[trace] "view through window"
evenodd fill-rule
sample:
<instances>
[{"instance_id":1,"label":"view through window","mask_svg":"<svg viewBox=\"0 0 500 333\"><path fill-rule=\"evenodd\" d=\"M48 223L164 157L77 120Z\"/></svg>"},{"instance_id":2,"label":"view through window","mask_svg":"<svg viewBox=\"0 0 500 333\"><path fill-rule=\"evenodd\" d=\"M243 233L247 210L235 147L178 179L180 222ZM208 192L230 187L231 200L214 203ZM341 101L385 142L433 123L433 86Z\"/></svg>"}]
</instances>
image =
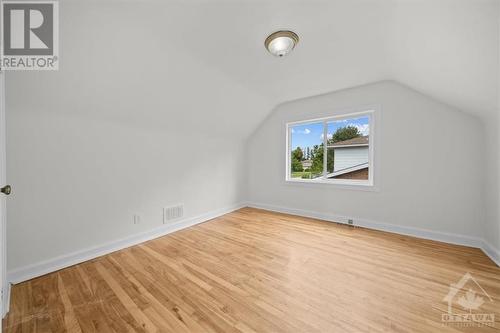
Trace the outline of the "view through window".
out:
<instances>
[{"instance_id":1,"label":"view through window","mask_svg":"<svg viewBox=\"0 0 500 333\"><path fill-rule=\"evenodd\" d=\"M372 151L370 144L370 133L372 121L372 111L312 121L295 122L287 125L288 133L288 172L287 179L301 181L364 184L371 183Z\"/></svg>"}]
</instances>

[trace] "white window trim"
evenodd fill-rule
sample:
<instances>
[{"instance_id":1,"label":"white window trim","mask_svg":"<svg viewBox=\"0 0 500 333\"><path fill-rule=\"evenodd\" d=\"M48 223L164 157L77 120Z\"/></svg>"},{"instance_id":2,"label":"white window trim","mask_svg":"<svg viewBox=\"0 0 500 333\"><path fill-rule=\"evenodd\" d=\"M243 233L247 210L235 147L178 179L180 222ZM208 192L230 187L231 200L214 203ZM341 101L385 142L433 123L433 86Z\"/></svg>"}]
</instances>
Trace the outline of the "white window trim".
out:
<instances>
[{"instance_id":1,"label":"white window trim","mask_svg":"<svg viewBox=\"0 0 500 333\"><path fill-rule=\"evenodd\" d=\"M340 188L365 190L372 191L377 191L378 189L375 185L375 168L376 170L375 157L376 125L375 123L376 115L379 111L378 108L372 107L365 108L361 111L354 111L338 113L332 116L288 122L285 124L286 128L286 156L285 183L290 184L310 185L313 186L319 184L333 186ZM291 178L291 127L298 125L304 125L321 122L325 123L333 121L355 118L361 116L369 116L370 137L369 148L369 175L368 180L332 179L328 180L324 178L327 166L327 154L324 154L324 166L322 178L312 180L304 179ZM326 141L328 128L324 125L324 149L327 149Z\"/></svg>"}]
</instances>

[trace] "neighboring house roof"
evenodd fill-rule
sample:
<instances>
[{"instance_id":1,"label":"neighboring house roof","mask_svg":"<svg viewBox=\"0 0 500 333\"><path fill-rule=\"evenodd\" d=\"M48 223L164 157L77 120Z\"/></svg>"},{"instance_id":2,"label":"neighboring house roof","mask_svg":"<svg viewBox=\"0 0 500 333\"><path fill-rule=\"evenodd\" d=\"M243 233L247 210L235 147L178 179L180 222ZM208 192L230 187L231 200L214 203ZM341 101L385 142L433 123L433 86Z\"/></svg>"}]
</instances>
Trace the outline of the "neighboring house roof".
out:
<instances>
[{"instance_id":1,"label":"neighboring house roof","mask_svg":"<svg viewBox=\"0 0 500 333\"><path fill-rule=\"evenodd\" d=\"M303 164L301 165L312 165L312 160L304 160L300 162Z\"/></svg>"},{"instance_id":2,"label":"neighboring house roof","mask_svg":"<svg viewBox=\"0 0 500 333\"><path fill-rule=\"evenodd\" d=\"M369 143L369 136L363 136L359 137L347 140L334 143L335 144L328 145L328 147L334 147L332 148L343 147L362 146L367 146Z\"/></svg>"},{"instance_id":3,"label":"neighboring house roof","mask_svg":"<svg viewBox=\"0 0 500 333\"><path fill-rule=\"evenodd\" d=\"M369 167L369 163L364 163L357 165L343 169L336 171L332 173L327 174L326 178L333 178L338 176L344 174L360 170L364 169Z\"/></svg>"}]
</instances>

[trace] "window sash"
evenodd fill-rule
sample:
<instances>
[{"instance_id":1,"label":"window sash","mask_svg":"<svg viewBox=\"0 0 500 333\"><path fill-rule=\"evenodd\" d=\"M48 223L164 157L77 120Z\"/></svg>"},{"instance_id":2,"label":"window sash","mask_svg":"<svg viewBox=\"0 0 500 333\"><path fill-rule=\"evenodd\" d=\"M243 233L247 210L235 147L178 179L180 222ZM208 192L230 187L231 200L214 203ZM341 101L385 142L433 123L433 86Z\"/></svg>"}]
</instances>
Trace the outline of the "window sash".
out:
<instances>
[{"instance_id":1,"label":"window sash","mask_svg":"<svg viewBox=\"0 0 500 333\"><path fill-rule=\"evenodd\" d=\"M374 186L374 143L375 131L374 118L375 110L370 109L364 111L342 114L342 115L290 122L286 123L287 142L286 157L286 181L304 183L321 183L347 185L355 185ZM328 172L327 168L328 162L328 149L327 145L328 137L328 123L343 120L361 118L359 117L368 117L369 130L370 132L368 167L368 180L344 179L330 179L326 178ZM321 122L323 125L323 167L322 176L315 179L292 179L291 175L292 171L292 135L291 131L294 126L311 124Z\"/></svg>"}]
</instances>

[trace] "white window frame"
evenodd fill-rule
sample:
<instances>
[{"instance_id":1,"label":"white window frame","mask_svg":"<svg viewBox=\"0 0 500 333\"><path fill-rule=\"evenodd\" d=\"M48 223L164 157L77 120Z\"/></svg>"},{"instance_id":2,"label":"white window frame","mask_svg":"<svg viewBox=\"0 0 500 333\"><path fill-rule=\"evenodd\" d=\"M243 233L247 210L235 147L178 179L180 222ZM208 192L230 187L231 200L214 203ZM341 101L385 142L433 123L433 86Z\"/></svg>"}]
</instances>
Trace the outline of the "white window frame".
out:
<instances>
[{"instance_id":1,"label":"white window frame","mask_svg":"<svg viewBox=\"0 0 500 333\"><path fill-rule=\"evenodd\" d=\"M323 184L336 185L341 187L356 188L374 188L375 162L374 164L375 148L375 114L377 110L371 108L363 111L350 112L326 117L289 122L286 123L286 164L285 181L288 183L311 184ZM334 121L363 117L364 116L369 116L369 128L370 132L369 145L369 157L368 180L340 179L325 179L327 166L327 143L328 123ZM291 141L292 137L291 132L292 127L299 125L305 125L322 122L324 130L323 140L324 152L323 175L316 179L291 178Z\"/></svg>"}]
</instances>

